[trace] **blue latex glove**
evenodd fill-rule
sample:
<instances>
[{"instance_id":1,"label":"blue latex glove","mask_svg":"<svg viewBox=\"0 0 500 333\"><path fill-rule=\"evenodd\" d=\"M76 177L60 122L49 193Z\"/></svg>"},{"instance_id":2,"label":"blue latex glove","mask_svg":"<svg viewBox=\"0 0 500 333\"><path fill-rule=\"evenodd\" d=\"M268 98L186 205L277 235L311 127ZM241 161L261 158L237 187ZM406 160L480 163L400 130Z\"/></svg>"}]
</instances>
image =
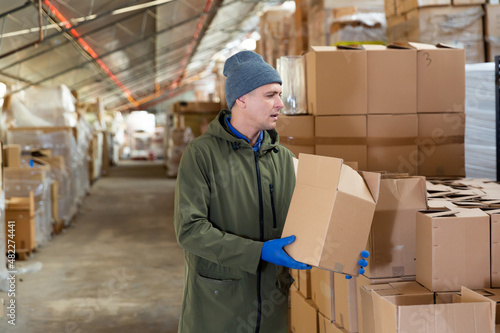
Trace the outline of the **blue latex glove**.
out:
<instances>
[{"instance_id":1,"label":"blue latex glove","mask_svg":"<svg viewBox=\"0 0 500 333\"><path fill-rule=\"evenodd\" d=\"M365 250L364 249L361 253L361 257L364 258L358 261L359 266L360 264L360 270L359 268L358 272L360 275L365 273L365 269L364 268L368 265L368 261L366 260L369 256L369 252ZM345 275L346 279L350 279L353 277L350 275Z\"/></svg>"},{"instance_id":2,"label":"blue latex glove","mask_svg":"<svg viewBox=\"0 0 500 333\"><path fill-rule=\"evenodd\" d=\"M283 249L283 247L292 243L295 241L295 236L293 235L288 237L280 239L275 239L264 242L261 255L261 259L274 264L294 269L311 269L311 266L297 261L290 257Z\"/></svg>"}]
</instances>

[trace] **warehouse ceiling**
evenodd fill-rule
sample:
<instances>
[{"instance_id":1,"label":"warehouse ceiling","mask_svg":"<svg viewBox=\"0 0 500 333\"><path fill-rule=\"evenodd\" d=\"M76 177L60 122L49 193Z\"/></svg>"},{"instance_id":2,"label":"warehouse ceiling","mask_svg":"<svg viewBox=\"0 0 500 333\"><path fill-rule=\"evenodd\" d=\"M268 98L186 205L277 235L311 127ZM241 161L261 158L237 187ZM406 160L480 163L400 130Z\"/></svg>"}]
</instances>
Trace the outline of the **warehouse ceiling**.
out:
<instances>
[{"instance_id":1,"label":"warehouse ceiling","mask_svg":"<svg viewBox=\"0 0 500 333\"><path fill-rule=\"evenodd\" d=\"M63 84L78 93L79 100L83 102L95 102L99 97L106 109L125 110L149 109L187 88L189 83L204 76L218 52L236 45L258 28L258 12L265 6L278 5L284 1L228 0L159 0L153 1L107 0L0 0L0 80L9 84L12 94L36 85L53 86Z\"/></svg>"}]
</instances>

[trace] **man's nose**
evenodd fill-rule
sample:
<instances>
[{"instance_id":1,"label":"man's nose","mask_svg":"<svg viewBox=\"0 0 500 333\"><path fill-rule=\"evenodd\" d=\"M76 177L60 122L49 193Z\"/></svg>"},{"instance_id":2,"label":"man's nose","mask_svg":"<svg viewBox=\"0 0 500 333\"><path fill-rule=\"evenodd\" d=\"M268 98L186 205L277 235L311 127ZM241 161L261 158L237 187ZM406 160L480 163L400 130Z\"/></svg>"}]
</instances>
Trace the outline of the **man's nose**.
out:
<instances>
[{"instance_id":1,"label":"man's nose","mask_svg":"<svg viewBox=\"0 0 500 333\"><path fill-rule=\"evenodd\" d=\"M282 100L280 96L277 96L277 100L275 104L275 107L280 109L284 107L283 101Z\"/></svg>"}]
</instances>

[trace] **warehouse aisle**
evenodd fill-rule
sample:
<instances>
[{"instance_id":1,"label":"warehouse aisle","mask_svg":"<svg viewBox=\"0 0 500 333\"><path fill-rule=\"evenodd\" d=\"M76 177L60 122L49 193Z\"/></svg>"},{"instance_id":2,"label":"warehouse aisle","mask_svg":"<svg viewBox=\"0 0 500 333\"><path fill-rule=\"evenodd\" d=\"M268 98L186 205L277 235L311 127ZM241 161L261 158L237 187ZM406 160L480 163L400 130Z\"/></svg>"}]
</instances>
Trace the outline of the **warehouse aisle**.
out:
<instances>
[{"instance_id":1,"label":"warehouse aisle","mask_svg":"<svg viewBox=\"0 0 500 333\"><path fill-rule=\"evenodd\" d=\"M111 332L130 333L162 332L169 333L176 332L180 309L183 280L183 254L175 240L173 225L173 197L175 180L165 178L162 164L149 162L131 161L112 168L110 176L102 178L94 184L74 222L64 233L55 237L24 264L41 262L43 266L41 271L20 275L16 285L16 326L8 325L5 317L0 319L0 332L45 333L92 333ZM4 301L10 301L3 293Z\"/></svg>"}]
</instances>

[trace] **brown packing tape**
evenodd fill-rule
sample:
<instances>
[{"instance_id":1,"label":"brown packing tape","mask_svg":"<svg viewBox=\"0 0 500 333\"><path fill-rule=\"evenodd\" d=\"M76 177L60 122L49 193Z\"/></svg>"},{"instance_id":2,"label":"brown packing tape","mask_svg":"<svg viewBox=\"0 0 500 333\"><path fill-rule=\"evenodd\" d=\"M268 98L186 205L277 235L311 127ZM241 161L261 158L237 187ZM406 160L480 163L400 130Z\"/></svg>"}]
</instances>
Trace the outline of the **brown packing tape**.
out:
<instances>
[{"instance_id":1,"label":"brown packing tape","mask_svg":"<svg viewBox=\"0 0 500 333\"><path fill-rule=\"evenodd\" d=\"M464 143L464 135L457 135L453 136L449 136L437 138L435 137L418 137L418 142L417 142L419 145L424 144L428 142L430 142L436 145L455 144L460 144Z\"/></svg>"},{"instance_id":2,"label":"brown packing tape","mask_svg":"<svg viewBox=\"0 0 500 333\"><path fill-rule=\"evenodd\" d=\"M370 138L371 137L367 138L367 145L370 146L406 146L417 145L417 137L392 138L376 138L378 137Z\"/></svg>"},{"instance_id":3,"label":"brown packing tape","mask_svg":"<svg viewBox=\"0 0 500 333\"><path fill-rule=\"evenodd\" d=\"M293 136L285 137L280 137L280 143L285 144L309 146L320 145L357 145L380 146L400 146L423 145L427 144L429 142L435 145L456 144L464 143L464 136L460 135L455 136L449 136L440 138L428 137L409 137L393 138L371 137L291 137Z\"/></svg>"},{"instance_id":4,"label":"brown packing tape","mask_svg":"<svg viewBox=\"0 0 500 333\"><path fill-rule=\"evenodd\" d=\"M403 146L416 145L417 139L416 137L394 138L353 137L316 137L315 140L316 145L357 145L380 146Z\"/></svg>"}]
</instances>

